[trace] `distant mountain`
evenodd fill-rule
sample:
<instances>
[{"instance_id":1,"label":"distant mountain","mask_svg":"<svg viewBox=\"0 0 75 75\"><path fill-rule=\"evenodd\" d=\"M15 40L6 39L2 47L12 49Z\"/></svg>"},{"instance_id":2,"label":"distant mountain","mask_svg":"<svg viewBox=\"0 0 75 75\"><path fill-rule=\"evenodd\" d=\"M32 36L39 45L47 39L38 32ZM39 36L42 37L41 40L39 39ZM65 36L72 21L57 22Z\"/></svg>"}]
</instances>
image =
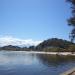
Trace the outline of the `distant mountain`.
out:
<instances>
[{"instance_id":1,"label":"distant mountain","mask_svg":"<svg viewBox=\"0 0 75 75\"><path fill-rule=\"evenodd\" d=\"M9 45L7 46L1 47L2 50L11 50L16 51L22 49L20 47L16 46Z\"/></svg>"},{"instance_id":2,"label":"distant mountain","mask_svg":"<svg viewBox=\"0 0 75 75\"><path fill-rule=\"evenodd\" d=\"M39 44L39 43L43 41L35 41L31 39L25 39L27 40L23 39L15 38L11 36L2 36L4 37L0 37L0 47L10 45L22 47L26 47L24 46L28 47L34 45L35 46Z\"/></svg>"},{"instance_id":3,"label":"distant mountain","mask_svg":"<svg viewBox=\"0 0 75 75\"><path fill-rule=\"evenodd\" d=\"M22 47L9 45L7 46L0 47L0 50L4 50L15 51L29 51L30 49L26 47Z\"/></svg>"}]
</instances>

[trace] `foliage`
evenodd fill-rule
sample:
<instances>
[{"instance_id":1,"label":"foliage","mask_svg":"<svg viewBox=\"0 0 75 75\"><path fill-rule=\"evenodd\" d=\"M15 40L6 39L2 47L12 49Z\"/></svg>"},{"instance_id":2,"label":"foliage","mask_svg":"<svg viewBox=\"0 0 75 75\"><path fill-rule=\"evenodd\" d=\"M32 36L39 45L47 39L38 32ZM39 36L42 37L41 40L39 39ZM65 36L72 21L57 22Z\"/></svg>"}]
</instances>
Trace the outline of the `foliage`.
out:
<instances>
[{"instance_id":1,"label":"foliage","mask_svg":"<svg viewBox=\"0 0 75 75\"><path fill-rule=\"evenodd\" d=\"M68 20L68 25L73 27L72 32L71 30L70 36L72 43L75 39L75 0L67 0L71 5L72 15Z\"/></svg>"},{"instance_id":2,"label":"foliage","mask_svg":"<svg viewBox=\"0 0 75 75\"><path fill-rule=\"evenodd\" d=\"M71 45L68 47L68 51L73 52L75 52L75 45Z\"/></svg>"},{"instance_id":3,"label":"foliage","mask_svg":"<svg viewBox=\"0 0 75 75\"><path fill-rule=\"evenodd\" d=\"M63 48L63 50L68 48L70 44L71 46L73 43L65 40L54 38L46 40L45 41L39 44L36 48L36 49L41 50L45 49L43 50L48 50L51 51L49 50L53 51L51 50L58 51L60 48L62 50Z\"/></svg>"},{"instance_id":4,"label":"foliage","mask_svg":"<svg viewBox=\"0 0 75 75\"><path fill-rule=\"evenodd\" d=\"M48 52L62 52L64 49L57 47L50 47L52 48L46 47L48 48L44 48L43 51Z\"/></svg>"}]
</instances>

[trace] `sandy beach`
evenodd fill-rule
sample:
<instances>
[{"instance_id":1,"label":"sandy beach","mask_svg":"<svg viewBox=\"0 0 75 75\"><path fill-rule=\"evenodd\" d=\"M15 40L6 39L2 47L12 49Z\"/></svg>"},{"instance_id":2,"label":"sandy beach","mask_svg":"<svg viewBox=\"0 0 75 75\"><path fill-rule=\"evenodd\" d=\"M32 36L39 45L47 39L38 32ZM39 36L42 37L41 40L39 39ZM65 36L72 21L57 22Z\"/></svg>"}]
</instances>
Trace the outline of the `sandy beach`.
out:
<instances>
[{"instance_id":1,"label":"sandy beach","mask_svg":"<svg viewBox=\"0 0 75 75\"><path fill-rule=\"evenodd\" d=\"M75 51L74 53L70 52L48 52L36 51L23 51L27 53L28 53L41 54L45 54L58 55L70 55L75 56Z\"/></svg>"}]
</instances>

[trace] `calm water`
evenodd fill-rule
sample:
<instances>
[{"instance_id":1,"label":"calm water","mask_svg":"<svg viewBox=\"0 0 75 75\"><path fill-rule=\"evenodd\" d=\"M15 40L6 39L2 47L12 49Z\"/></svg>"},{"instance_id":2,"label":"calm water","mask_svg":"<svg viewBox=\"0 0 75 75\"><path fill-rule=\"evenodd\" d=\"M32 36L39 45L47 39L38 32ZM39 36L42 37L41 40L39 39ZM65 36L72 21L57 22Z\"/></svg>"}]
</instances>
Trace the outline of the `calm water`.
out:
<instances>
[{"instance_id":1,"label":"calm water","mask_svg":"<svg viewBox=\"0 0 75 75\"><path fill-rule=\"evenodd\" d=\"M75 67L75 57L71 56L66 56L68 57L60 56L62 57L58 56L54 55L56 56L44 54L34 54L26 53L22 51L18 52L20 51L15 52L17 51L0 51L0 75L61 75L59 74L73 67Z\"/></svg>"}]
</instances>

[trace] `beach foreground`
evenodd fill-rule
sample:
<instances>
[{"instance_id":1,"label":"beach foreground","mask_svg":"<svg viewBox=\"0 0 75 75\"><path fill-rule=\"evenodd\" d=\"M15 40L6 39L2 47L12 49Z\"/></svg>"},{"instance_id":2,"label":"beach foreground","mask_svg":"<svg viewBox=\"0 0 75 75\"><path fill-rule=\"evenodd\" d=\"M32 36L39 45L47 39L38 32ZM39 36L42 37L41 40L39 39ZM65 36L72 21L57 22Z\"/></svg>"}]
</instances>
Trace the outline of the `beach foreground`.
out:
<instances>
[{"instance_id":1,"label":"beach foreground","mask_svg":"<svg viewBox=\"0 0 75 75\"><path fill-rule=\"evenodd\" d=\"M37 51L25 51L23 52L30 53L41 54L45 54L58 55L71 55L75 56L75 52L71 53L73 52L49 52Z\"/></svg>"}]
</instances>

